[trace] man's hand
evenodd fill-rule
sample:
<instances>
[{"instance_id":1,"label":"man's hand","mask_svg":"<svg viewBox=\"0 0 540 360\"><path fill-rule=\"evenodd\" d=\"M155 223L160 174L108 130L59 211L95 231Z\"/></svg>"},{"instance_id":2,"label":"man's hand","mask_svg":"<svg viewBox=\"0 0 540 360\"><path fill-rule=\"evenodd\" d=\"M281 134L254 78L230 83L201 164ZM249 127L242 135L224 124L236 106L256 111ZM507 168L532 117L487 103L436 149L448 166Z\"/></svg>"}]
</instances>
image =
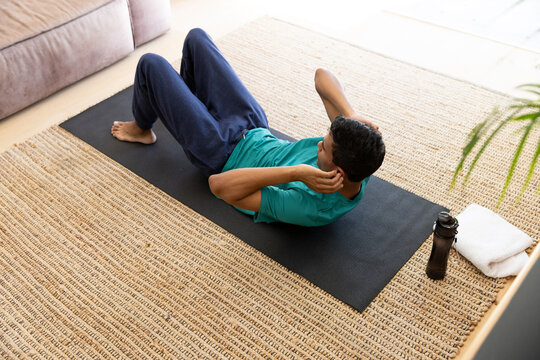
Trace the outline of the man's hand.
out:
<instances>
[{"instance_id":1,"label":"man's hand","mask_svg":"<svg viewBox=\"0 0 540 360\"><path fill-rule=\"evenodd\" d=\"M333 193L343 188L343 178L339 172L335 170L328 172L324 171L312 166L304 164L296 165L298 179L311 189L320 193Z\"/></svg>"},{"instance_id":2,"label":"man's hand","mask_svg":"<svg viewBox=\"0 0 540 360\"><path fill-rule=\"evenodd\" d=\"M369 121L363 118L355 113L354 113L347 118L351 118L350 119L359 121L367 125L372 127L377 131L380 133L379 128L380 127Z\"/></svg>"}]
</instances>

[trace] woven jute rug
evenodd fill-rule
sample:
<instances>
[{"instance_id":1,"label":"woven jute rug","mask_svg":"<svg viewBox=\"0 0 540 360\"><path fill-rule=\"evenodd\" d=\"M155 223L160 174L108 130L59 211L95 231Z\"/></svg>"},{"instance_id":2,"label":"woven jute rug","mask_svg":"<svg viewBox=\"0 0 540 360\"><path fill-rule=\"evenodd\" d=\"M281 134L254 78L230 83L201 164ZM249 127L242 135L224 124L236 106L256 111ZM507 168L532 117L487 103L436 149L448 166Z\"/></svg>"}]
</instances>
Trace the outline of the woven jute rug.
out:
<instances>
[{"instance_id":1,"label":"woven jute rug","mask_svg":"<svg viewBox=\"0 0 540 360\"><path fill-rule=\"evenodd\" d=\"M254 249L57 126L0 154L0 358L97 359L147 358L160 359L195 358L230 358L393 359L452 358L493 301L505 281L487 278L465 260L452 252L446 279L438 282L427 279L424 272L431 245L427 240L363 313L357 312ZM315 68L325 66L339 75L356 110L380 125L389 151L378 176L457 212L473 201L493 209L516 141L511 129L489 148L466 190L447 191L450 180L468 131L488 114L492 106L509 101L506 96L390 59L277 20L263 18L217 40L219 46L267 112L271 126L296 138L324 134L329 124L312 84ZM540 204L534 194L538 176L517 207L512 204L522 184L514 184L498 213L538 240ZM519 165L517 178L526 173L526 165Z\"/></svg>"}]
</instances>

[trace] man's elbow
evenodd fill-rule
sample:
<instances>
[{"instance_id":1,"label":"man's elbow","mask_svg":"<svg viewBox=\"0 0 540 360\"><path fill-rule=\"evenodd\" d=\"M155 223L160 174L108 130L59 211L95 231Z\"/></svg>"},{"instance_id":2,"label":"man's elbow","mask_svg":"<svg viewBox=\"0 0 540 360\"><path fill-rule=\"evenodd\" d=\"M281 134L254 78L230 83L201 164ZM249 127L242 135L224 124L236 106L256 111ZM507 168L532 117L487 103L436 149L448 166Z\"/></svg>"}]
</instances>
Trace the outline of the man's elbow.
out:
<instances>
[{"instance_id":1,"label":"man's elbow","mask_svg":"<svg viewBox=\"0 0 540 360\"><path fill-rule=\"evenodd\" d=\"M208 182L210 190L214 195L221 198L222 196L222 186L220 186L220 184L219 177L216 175L212 175L208 178Z\"/></svg>"},{"instance_id":2,"label":"man's elbow","mask_svg":"<svg viewBox=\"0 0 540 360\"><path fill-rule=\"evenodd\" d=\"M218 173L210 176L208 180L210 190L215 196L228 203L232 204L234 201L229 191L227 191L227 187L225 183Z\"/></svg>"},{"instance_id":3,"label":"man's elbow","mask_svg":"<svg viewBox=\"0 0 540 360\"><path fill-rule=\"evenodd\" d=\"M320 82L321 84L321 73L325 70L321 68L317 68L315 72L314 82L316 91L319 92L320 92L320 86L321 88Z\"/></svg>"},{"instance_id":4,"label":"man's elbow","mask_svg":"<svg viewBox=\"0 0 540 360\"><path fill-rule=\"evenodd\" d=\"M317 68L315 72L315 80L314 78L315 86L316 90L319 92L321 91L323 87L324 81L325 76L327 76L328 70L327 70L323 68Z\"/></svg>"}]
</instances>

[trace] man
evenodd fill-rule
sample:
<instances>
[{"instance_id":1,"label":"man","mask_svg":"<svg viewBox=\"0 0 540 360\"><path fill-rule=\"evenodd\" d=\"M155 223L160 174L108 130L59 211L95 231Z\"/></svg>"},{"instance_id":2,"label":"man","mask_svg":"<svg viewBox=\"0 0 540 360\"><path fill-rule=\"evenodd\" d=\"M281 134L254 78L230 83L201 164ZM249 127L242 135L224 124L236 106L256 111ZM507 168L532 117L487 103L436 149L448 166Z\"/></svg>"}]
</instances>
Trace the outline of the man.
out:
<instances>
[{"instance_id":1,"label":"man","mask_svg":"<svg viewBox=\"0 0 540 360\"><path fill-rule=\"evenodd\" d=\"M207 175L211 192L244 213L252 215L257 223L278 221L307 226L316 226L330 223L355 207L361 198L370 175L380 167L386 152L378 127L357 115L347 100L340 82L328 70L318 69L315 75L315 85L331 122L330 132L323 138L310 138L291 143L276 138L270 134L265 112L242 83L209 36L202 29L192 29L185 39L181 67L179 75L165 59L153 54L147 54L141 57L136 71L132 109L135 121L114 123L110 133L119 140L153 144L157 139L151 128L158 117L181 145L190 161Z\"/></svg>"}]
</instances>

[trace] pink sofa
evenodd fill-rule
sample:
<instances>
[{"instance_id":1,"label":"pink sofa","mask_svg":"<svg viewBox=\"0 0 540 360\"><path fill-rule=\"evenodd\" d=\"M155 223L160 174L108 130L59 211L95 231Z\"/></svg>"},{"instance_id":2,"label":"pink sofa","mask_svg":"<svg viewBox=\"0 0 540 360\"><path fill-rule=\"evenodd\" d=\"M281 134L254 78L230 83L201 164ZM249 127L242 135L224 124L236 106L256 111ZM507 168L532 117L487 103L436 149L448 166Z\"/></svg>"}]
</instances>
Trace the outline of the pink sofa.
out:
<instances>
[{"instance_id":1,"label":"pink sofa","mask_svg":"<svg viewBox=\"0 0 540 360\"><path fill-rule=\"evenodd\" d=\"M170 0L1 0L0 5L0 120L45 97L123 58L141 44L152 39L165 32L170 28Z\"/></svg>"}]
</instances>

